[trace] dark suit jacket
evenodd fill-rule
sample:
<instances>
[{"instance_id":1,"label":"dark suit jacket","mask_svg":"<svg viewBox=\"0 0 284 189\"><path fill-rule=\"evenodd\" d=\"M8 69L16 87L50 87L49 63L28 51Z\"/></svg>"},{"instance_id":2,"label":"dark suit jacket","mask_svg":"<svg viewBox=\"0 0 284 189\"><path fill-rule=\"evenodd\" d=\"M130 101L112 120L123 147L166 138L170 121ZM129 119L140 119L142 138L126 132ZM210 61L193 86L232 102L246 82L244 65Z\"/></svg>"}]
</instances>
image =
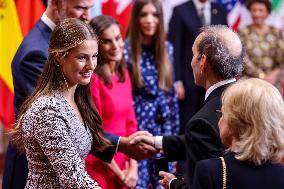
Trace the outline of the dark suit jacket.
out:
<instances>
[{"instance_id":1,"label":"dark suit jacket","mask_svg":"<svg viewBox=\"0 0 284 189\"><path fill-rule=\"evenodd\" d=\"M171 136L163 137L163 150L168 159L173 161L186 159L187 163L187 176L184 182L180 180L176 180L172 181L171 185L171 189L183 188L187 188L192 185L193 178L194 174L195 165L197 161L204 159L212 158L221 156L224 148L219 135L218 120L215 113L215 110L221 110L221 96L224 90L227 88L228 84L220 87L212 91L204 103L203 107L192 117L186 126L185 135L175 136Z\"/></svg>"},{"instance_id":2,"label":"dark suit jacket","mask_svg":"<svg viewBox=\"0 0 284 189\"><path fill-rule=\"evenodd\" d=\"M204 100L203 98L205 93L204 89L195 85L194 80L193 74L191 66L192 52L192 46L195 40L199 33L199 31L202 26L202 24L194 4L192 0L190 0L174 8L171 20L169 26L169 41L173 44L174 48L174 64L176 80L179 80L183 82L185 89L185 99L179 102L181 126L185 126L190 118L201 108ZM226 13L224 9L215 3L211 3L211 25L221 24L223 25L227 25Z\"/></svg>"},{"instance_id":3,"label":"dark suit jacket","mask_svg":"<svg viewBox=\"0 0 284 189\"><path fill-rule=\"evenodd\" d=\"M43 69L45 61L47 60L48 52L49 41L51 33L51 29L44 23L40 19L34 27L28 34L24 39L17 51L12 63L12 69L14 89L14 106L16 115L18 115L20 106L24 101L32 92L34 88L36 81L40 75ZM19 154L16 150L15 146L10 143L6 154L5 161L4 173L3 178L3 189L24 189L27 178L28 172L27 160L25 154ZM114 145L113 147L106 150L106 151L95 155L105 161L110 162L115 152L115 147L118 141L118 137L105 132L105 137L109 139Z\"/></svg>"},{"instance_id":4,"label":"dark suit jacket","mask_svg":"<svg viewBox=\"0 0 284 189\"><path fill-rule=\"evenodd\" d=\"M234 157L235 153L227 153L224 157L227 169L227 188L232 189L249 189L253 188L260 189L284 189L284 166L280 164L276 164L266 163L262 165L258 166L253 163L246 161L242 161L238 160ZM192 189L209 189L222 188L223 175L221 161L218 157L214 159L203 160L197 163L194 178L193 185Z\"/></svg>"}]
</instances>

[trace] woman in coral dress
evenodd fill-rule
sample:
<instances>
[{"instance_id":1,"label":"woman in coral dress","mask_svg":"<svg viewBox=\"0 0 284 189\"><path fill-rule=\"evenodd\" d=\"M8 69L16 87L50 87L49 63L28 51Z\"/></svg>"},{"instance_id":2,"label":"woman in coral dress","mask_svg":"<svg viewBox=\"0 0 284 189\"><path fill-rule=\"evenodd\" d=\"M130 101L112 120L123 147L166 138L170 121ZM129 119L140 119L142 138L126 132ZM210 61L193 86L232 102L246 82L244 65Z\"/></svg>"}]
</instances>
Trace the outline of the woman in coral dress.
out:
<instances>
[{"instance_id":1,"label":"woman in coral dress","mask_svg":"<svg viewBox=\"0 0 284 189\"><path fill-rule=\"evenodd\" d=\"M103 121L103 130L121 136L127 136L137 131L137 123L133 106L131 81L125 64L122 59L123 49L123 41L120 32L119 24L111 17L102 15L93 18L90 24L94 28L98 35L100 41L99 46L98 65L92 77L91 86L91 93L93 101L101 116ZM86 168L91 177L97 181L103 189L134 188L138 179L137 168L137 162L134 160L121 153L117 153L110 164L104 162L89 154L86 160Z\"/></svg>"}]
</instances>

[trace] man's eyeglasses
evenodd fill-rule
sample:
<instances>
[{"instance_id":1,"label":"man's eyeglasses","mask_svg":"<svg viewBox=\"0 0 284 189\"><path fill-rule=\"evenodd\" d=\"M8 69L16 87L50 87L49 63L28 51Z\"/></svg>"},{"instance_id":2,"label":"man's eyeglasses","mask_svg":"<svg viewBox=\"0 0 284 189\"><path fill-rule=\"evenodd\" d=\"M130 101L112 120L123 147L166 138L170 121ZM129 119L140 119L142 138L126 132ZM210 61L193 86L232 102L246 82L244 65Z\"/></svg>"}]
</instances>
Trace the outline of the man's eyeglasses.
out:
<instances>
[{"instance_id":1,"label":"man's eyeglasses","mask_svg":"<svg viewBox=\"0 0 284 189\"><path fill-rule=\"evenodd\" d=\"M215 110L215 114L218 120L220 120L220 119L222 116L222 111L220 110Z\"/></svg>"}]
</instances>

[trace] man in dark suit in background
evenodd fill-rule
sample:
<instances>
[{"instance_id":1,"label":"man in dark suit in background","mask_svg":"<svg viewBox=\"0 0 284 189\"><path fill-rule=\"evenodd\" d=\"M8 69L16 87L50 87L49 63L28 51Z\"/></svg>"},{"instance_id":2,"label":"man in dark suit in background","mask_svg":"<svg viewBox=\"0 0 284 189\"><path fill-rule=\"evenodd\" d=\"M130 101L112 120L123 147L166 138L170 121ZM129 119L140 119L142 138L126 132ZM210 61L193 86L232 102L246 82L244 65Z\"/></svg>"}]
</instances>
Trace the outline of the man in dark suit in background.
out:
<instances>
[{"instance_id":1,"label":"man in dark suit in background","mask_svg":"<svg viewBox=\"0 0 284 189\"><path fill-rule=\"evenodd\" d=\"M185 129L185 135L176 136L136 137L131 143L142 142L150 144L163 151L166 157L171 161L186 160L186 168L187 174L185 178L185 182L177 179L174 175L164 172L160 172L160 176L165 177L159 182L166 188L174 189L189 188L192 184L193 175L196 162L200 160L221 156L224 148L219 135L218 120L216 116L216 110L220 110L221 106L221 94L227 87L231 83L236 81L235 77L242 73L243 67L244 49L238 35L225 26L217 25L219 26L209 26L202 29L202 33L199 34L194 43L192 48L193 56L191 63L195 83L199 86L203 87L206 91L205 100L202 107L188 122Z\"/></svg>"},{"instance_id":2,"label":"man in dark suit in background","mask_svg":"<svg viewBox=\"0 0 284 189\"><path fill-rule=\"evenodd\" d=\"M192 60L192 54L191 49L195 39L199 33L199 29L203 26L220 24L223 25L227 25L227 16L226 12L222 7L215 3L211 3L210 0L190 0L174 8L172 16L170 21L169 28L169 41L173 44L174 48L174 64L176 80L175 85L179 100L179 104L181 129L181 133L184 133L184 128L181 126L185 126L189 119L200 109L202 105L204 100L203 98L205 93L204 89L196 85L195 84L192 70L188 63Z\"/></svg>"},{"instance_id":3,"label":"man in dark suit in background","mask_svg":"<svg viewBox=\"0 0 284 189\"><path fill-rule=\"evenodd\" d=\"M24 39L17 51L12 63L12 69L14 89L15 96L14 97L14 106L16 115L18 115L20 107L24 101L33 91L36 81L43 70L44 64L48 56L48 50L50 35L56 24L60 21L66 18L78 18L82 20L87 21L91 19L91 15L90 12L93 5L93 0L49 0L47 8L42 17ZM18 154L14 145L10 143L6 154L3 181L3 189L23 189L26 183L28 172L27 160L25 154ZM113 144L113 146L100 154L95 155L105 161L110 162L113 156L117 150L126 154L131 157L138 159L144 158L156 151L153 147L140 145L141 146L131 146L128 142L132 136L135 136L141 134L148 134L145 132L137 132L128 138L120 137L107 133L105 133L105 137L109 139Z\"/></svg>"}]
</instances>

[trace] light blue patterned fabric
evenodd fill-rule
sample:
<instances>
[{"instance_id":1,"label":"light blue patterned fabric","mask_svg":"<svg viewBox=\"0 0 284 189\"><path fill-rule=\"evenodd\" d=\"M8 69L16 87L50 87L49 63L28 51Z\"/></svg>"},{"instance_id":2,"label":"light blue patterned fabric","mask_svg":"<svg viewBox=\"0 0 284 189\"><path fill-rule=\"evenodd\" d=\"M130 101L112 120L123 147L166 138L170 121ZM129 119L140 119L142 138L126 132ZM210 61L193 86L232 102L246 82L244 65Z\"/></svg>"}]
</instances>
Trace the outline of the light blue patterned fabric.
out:
<instances>
[{"instance_id":1,"label":"light blue patterned fabric","mask_svg":"<svg viewBox=\"0 0 284 189\"><path fill-rule=\"evenodd\" d=\"M141 73L144 85L144 86L138 89L133 89L133 94L134 104L139 130L143 130L148 131L154 135L160 135L164 136L173 135L177 135L179 131L179 118L177 98L173 87L169 93L159 88L158 81L158 72L156 66L154 54L155 46L143 46L140 65L141 69ZM137 189L154 188L156 189L163 188L158 182L158 177L154 173L154 167L152 159L147 159L139 162L139 177L138 183L136 187ZM124 52L124 57L129 66L131 63L131 59L129 43L126 40ZM166 46L169 55L170 63L173 64L173 49L172 45L168 42L166 42ZM170 172L174 171L174 166L170 163ZM155 157L159 157L162 155L160 154Z\"/></svg>"}]
</instances>

